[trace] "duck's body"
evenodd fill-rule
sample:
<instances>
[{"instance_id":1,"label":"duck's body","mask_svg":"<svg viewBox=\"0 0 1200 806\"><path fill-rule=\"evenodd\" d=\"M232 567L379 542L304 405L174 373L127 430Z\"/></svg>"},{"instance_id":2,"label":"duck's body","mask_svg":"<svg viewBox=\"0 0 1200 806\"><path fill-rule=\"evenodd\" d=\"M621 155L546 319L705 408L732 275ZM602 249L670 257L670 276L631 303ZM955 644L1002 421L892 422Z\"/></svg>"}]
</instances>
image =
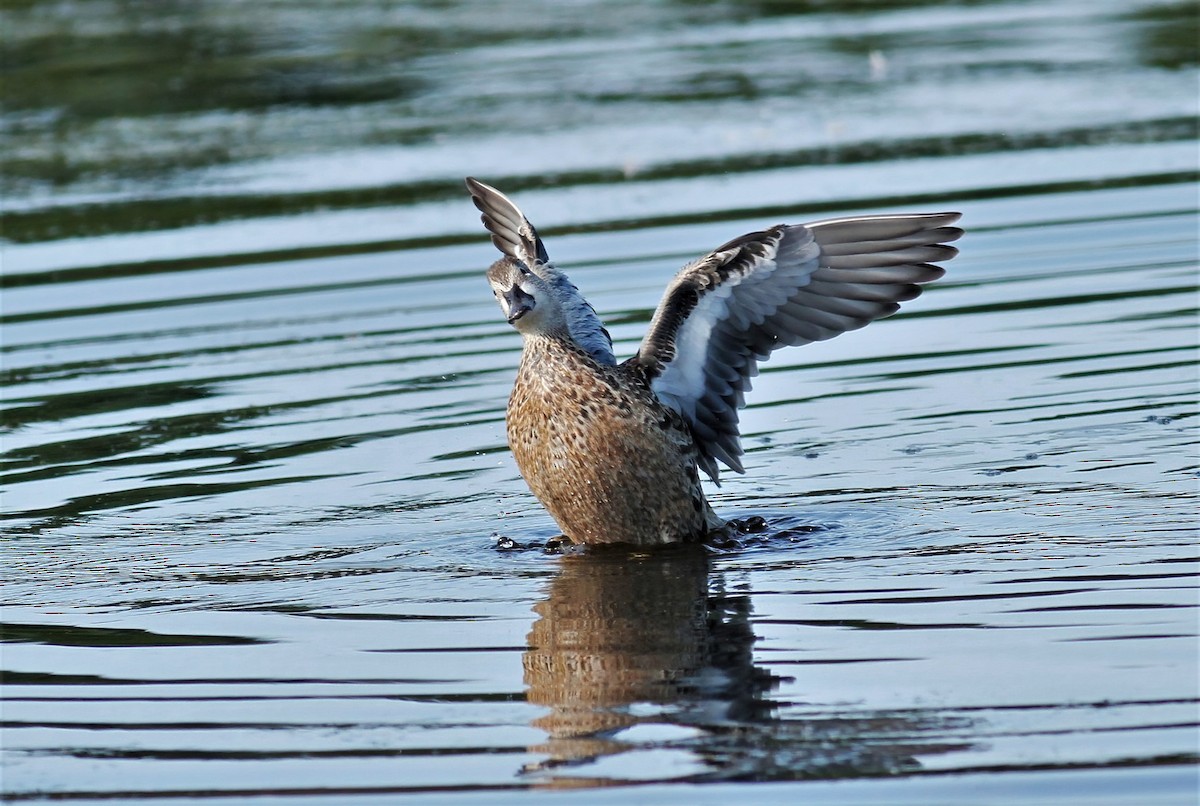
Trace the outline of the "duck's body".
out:
<instances>
[{"instance_id":1,"label":"duck's body","mask_svg":"<svg viewBox=\"0 0 1200 806\"><path fill-rule=\"evenodd\" d=\"M656 398L643 372L631 361L617 366L602 364L565 338L527 338L507 410L507 438L520 471L534 493L573 541L592 544L618 542L646 545L699 539L721 523L707 504L697 471L698 451L684 419Z\"/></svg>"},{"instance_id":2,"label":"duck's body","mask_svg":"<svg viewBox=\"0 0 1200 806\"><path fill-rule=\"evenodd\" d=\"M668 288L636 356L618 365L609 339L593 309L549 259L537 233L511 201L491 187L469 178L467 184L494 242L506 256L489 268L488 279L507 319L524 336L524 349L507 412L508 441L522 476L568 537L575 542L650 545L697 540L722 523L707 504L699 479L699 469L717 481L717 461L743 473L737 413L758 363L779 347L826 339L894 312L899 302L917 297L921 284L942 276L942 270L927 261L950 259L957 251L943 244L960 236L955 213L863 217L799 226L781 225L737 238L682 269Z\"/></svg>"}]
</instances>

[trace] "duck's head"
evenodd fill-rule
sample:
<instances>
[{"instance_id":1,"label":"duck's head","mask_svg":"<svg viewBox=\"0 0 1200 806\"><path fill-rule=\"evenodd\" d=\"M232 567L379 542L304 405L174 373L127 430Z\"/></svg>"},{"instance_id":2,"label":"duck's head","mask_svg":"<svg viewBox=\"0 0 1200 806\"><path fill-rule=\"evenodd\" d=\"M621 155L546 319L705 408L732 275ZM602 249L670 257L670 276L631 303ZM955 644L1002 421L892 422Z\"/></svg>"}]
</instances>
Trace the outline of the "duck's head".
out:
<instances>
[{"instance_id":1,"label":"duck's head","mask_svg":"<svg viewBox=\"0 0 1200 806\"><path fill-rule=\"evenodd\" d=\"M506 319L523 335L547 334L566 325L560 305L553 290L545 280L516 258L506 257L493 264L487 272L487 279Z\"/></svg>"}]
</instances>

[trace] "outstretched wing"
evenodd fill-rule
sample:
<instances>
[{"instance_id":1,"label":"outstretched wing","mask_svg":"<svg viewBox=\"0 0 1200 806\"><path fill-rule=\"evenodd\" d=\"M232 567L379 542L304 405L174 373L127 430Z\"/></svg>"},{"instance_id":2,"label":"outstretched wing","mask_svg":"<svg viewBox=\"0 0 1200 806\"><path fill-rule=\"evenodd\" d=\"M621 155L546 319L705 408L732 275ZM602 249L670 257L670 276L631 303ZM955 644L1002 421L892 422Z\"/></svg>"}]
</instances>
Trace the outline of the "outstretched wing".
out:
<instances>
[{"instance_id":1,"label":"outstretched wing","mask_svg":"<svg viewBox=\"0 0 1200 806\"><path fill-rule=\"evenodd\" d=\"M717 460L742 473L738 412L758 364L778 348L828 339L894 313L901 303L921 294L920 284L939 279L945 271L932 263L951 259L958 250L945 244L960 237L963 230L951 226L960 216L956 213L850 217L794 226L781 225L742 236L683 268L669 286L633 361L641 364L659 398L687 418L700 451L699 466L716 482L718 475Z\"/></svg>"},{"instance_id":2,"label":"outstretched wing","mask_svg":"<svg viewBox=\"0 0 1200 806\"><path fill-rule=\"evenodd\" d=\"M519 260L532 270L536 262L549 263L549 257L541 240L533 226L510 199L498 190L471 177L466 177L465 182L476 208L482 212L481 220L491 235L492 243L503 253Z\"/></svg>"},{"instance_id":3,"label":"outstretched wing","mask_svg":"<svg viewBox=\"0 0 1200 806\"><path fill-rule=\"evenodd\" d=\"M566 275L549 262L548 254L534 227L511 200L498 190L471 177L466 177L465 182L475 205L482 213L481 220L491 235L492 242L504 254L518 260L553 288L566 317L572 339L600 364L616 365L610 336L594 310Z\"/></svg>"}]
</instances>

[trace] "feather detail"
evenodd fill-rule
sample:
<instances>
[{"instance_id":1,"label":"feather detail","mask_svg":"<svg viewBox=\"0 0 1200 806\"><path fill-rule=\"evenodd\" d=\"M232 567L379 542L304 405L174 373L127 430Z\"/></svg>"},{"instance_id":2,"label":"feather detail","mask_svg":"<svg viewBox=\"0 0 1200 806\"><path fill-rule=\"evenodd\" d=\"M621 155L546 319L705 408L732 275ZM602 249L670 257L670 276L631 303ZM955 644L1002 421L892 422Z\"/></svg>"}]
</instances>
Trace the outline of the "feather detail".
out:
<instances>
[{"instance_id":1,"label":"feather detail","mask_svg":"<svg viewBox=\"0 0 1200 806\"><path fill-rule=\"evenodd\" d=\"M519 260L531 269L536 262L549 263L548 254L536 230L511 199L498 190L471 177L466 177L465 182L474 204L481 212L481 221L490 234L493 243L502 253Z\"/></svg>"},{"instance_id":2,"label":"feather detail","mask_svg":"<svg viewBox=\"0 0 1200 806\"><path fill-rule=\"evenodd\" d=\"M956 213L872 216L829 220L805 226L781 225L735 239L682 269L669 285L635 357L660 400L680 413L690 425L700 453L698 464L714 481L718 481L718 460L736 472L743 472L738 413L760 362L778 348L828 339L894 313L901 303L920 295L920 284L941 278L944 271L930 262L950 260L958 251L944 244L961 236Z\"/></svg>"}]
</instances>

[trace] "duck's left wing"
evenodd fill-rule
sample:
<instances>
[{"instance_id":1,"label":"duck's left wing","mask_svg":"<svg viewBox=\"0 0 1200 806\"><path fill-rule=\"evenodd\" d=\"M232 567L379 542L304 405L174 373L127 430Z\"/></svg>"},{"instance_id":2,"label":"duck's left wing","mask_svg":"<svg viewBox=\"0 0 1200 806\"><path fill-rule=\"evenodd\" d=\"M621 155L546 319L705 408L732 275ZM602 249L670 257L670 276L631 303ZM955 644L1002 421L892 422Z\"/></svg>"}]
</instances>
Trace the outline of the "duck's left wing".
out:
<instances>
[{"instance_id":1,"label":"duck's left wing","mask_svg":"<svg viewBox=\"0 0 1200 806\"><path fill-rule=\"evenodd\" d=\"M519 260L531 269L538 263L549 263L549 257L543 244L534 227L511 200L498 190L472 177L466 177L465 182L475 205L482 213L481 220L488 231L495 246L504 254Z\"/></svg>"},{"instance_id":2,"label":"duck's left wing","mask_svg":"<svg viewBox=\"0 0 1200 806\"><path fill-rule=\"evenodd\" d=\"M699 466L716 482L718 460L737 472L743 472L737 412L760 362L780 347L828 339L895 312L900 303L920 295L920 284L942 277L943 270L931 262L951 259L958 251L945 244L963 233L951 225L959 216L955 213L853 217L797 226L781 225L737 238L682 269L668 287L633 361L641 365L659 399L682 414L689 423L700 452Z\"/></svg>"}]
</instances>

